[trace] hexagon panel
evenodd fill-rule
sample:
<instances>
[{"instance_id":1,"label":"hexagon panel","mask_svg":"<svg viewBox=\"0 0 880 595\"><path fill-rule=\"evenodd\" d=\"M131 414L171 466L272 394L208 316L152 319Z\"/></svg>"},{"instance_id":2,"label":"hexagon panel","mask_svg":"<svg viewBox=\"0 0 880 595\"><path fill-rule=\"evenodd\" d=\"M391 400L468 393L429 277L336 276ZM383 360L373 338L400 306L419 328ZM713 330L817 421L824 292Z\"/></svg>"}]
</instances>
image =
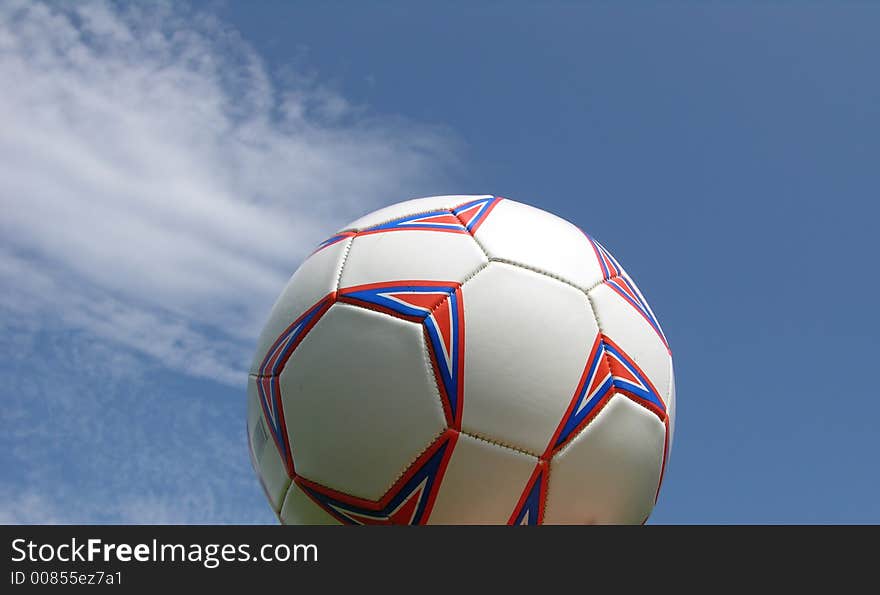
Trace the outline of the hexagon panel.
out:
<instances>
[{"instance_id":1,"label":"hexagon panel","mask_svg":"<svg viewBox=\"0 0 880 595\"><path fill-rule=\"evenodd\" d=\"M378 500L416 458L445 428L445 416L434 377L427 366L423 327L419 324L348 304L336 303L328 310L304 339L280 375L280 392L296 473L313 482L363 499Z\"/></svg>"},{"instance_id":2,"label":"hexagon panel","mask_svg":"<svg viewBox=\"0 0 880 595\"><path fill-rule=\"evenodd\" d=\"M459 437L438 493L429 522L433 524L503 524L507 522L516 505L521 491L537 462L533 456L462 433Z\"/></svg>"},{"instance_id":3,"label":"hexagon panel","mask_svg":"<svg viewBox=\"0 0 880 595\"><path fill-rule=\"evenodd\" d=\"M665 426L654 413L622 395L615 395L590 424L551 459L544 517L544 522L550 524L630 524L643 522L652 511L661 473L665 436Z\"/></svg>"},{"instance_id":4,"label":"hexagon panel","mask_svg":"<svg viewBox=\"0 0 880 595\"><path fill-rule=\"evenodd\" d=\"M537 269L558 277L585 290L590 288L603 279L603 273L593 245L584 233L574 225L545 211L508 199L503 199L498 202L473 235L491 258L508 261Z\"/></svg>"},{"instance_id":5,"label":"hexagon panel","mask_svg":"<svg viewBox=\"0 0 880 595\"><path fill-rule=\"evenodd\" d=\"M466 431L538 455L545 452L576 391L598 330L586 295L577 289L545 275L504 263L492 262L462 287L465 306L466 349L465 356L465 392L462 428Z\"/></svg>"},{"instance_id":6,"label":"hexagon panel","mask_svg":"<svg viewBox=\"0 0 880 595\"><path fill-rule=\"evenodd\" d=\"M472 237L467 233L453 233L442 230L411 230L407 229L355 236L344 266L341 278L341 287L397 280L413 280L462 281L488 261L484 254Z\"/></svg>"}]
</instances>

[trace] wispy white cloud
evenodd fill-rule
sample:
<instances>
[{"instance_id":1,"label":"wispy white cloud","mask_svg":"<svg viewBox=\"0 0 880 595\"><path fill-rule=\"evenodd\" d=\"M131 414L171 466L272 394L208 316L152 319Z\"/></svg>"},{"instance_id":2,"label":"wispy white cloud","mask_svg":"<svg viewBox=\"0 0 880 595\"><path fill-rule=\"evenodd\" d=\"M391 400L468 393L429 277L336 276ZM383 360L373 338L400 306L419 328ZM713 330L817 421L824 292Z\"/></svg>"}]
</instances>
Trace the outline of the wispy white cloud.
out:
<instances>
[{"instance_id":1,"label":"wispy white cloud","mask_svg":"<svg viewBox=\"0 0 880 595\"><path fill-rule=\"evenodd\" d=\"M0 163L0 280L16 289L4 297L9 306L58 319L154 357L185 372L236 383L249 355L245 353L272 301L303 254L338 225L377 204L429 192L453 160L454 142L447 133L392 117L377 117L309 77L286 76L295 82L288 88L276 86L261 57L230 27L203 13L171 4L119 7L101 3L46 4L14 1L0 5Z\"/></svg>"},{"instance_id":2,"label":"wispy white cloud","mask_svg":"<svg viewBox=\"0 0 880 595\"><path fill-rule=\"evenodd\" d=\"M247 522L273 519L247 461L243 422L243 385L253 341L271 304L302 256L337 227L378 204L439 191L457 148L449 133L390 116L378 116L309 76L285 73L285 86L278 85L259 55L228 24L176 3L125 6L95 2L49 4L12 0L0 3L0 299L0 424L0 522Z\"/></svg>"}]
</instances>

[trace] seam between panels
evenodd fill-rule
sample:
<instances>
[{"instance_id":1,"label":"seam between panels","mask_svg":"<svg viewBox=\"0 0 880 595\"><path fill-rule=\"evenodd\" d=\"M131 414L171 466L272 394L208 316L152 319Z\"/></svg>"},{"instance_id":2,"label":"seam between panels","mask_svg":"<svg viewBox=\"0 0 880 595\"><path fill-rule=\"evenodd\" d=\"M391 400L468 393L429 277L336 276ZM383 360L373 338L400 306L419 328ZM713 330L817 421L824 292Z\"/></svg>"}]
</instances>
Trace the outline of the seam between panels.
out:
<instances>
[{"instance_id":1,"label":"seam between panels","mask_svg":"<svg viewBox=\"0 0 880 595\"><path fill-rule=\"evenodd\" d=\"M604 277L600 280L588 288L583 290L586 294L601 286L606 284L610 281L617 279L626 279L623 273L618 274L609 277Z\"/></svg>"},{"instance_id":2,"label":"seam between panels","mask_svg":"<svg viewBox=\"0 0 880 595\"><path fill-rule=\"evenodd\" d=\"M618 279L622 279L634 283L624 272L620 273L601 280L583 292L587 295L597 325L602 333L602 329L599 320L598 311L591 296L592 291L601 286L606 285L611 281ZM669 368L665 384L664 390L660 391L660 396L668 412L669 398L671 395L673 383L673 360L671 350L667 343L666 347L668 354ZM644 297L641 297L650 311L650 307Z\"/></svg>"},{"instance_id":3,"label":"seam between panels","mask_svg":"<svg viewBox=\"0 0 880 595\"><path fill-rule=\"evenodd\" d=\"M657 412L651 409L642 403L628 395L615 392L613 396L620 396L641 407L649 413L662 424L666 424L665 420L668 419L668 411L662 420Z\"/></svg>"},{"instance_id":4,"label":"seam between panels","mask_svg":"<svg viewBox=\"0 0 880 595\"><path fill-rule=\"evenodd\" d=\"M443 420L444 427L446 427L447 419L443 400L437 385L437 380L434 376L433 371L433 366L431 362L428 343L427 339L425 335L426 331L424 321L419 322L399 317L382 310L364 305L359 305L349 304L345 302L338 302L343 305L380 314L405 323L418 326L421 330L419 337L422 344L422 357L424 365L424 370L429 385L432 387L436 400L440 407L440 413ZM439 302L435 309L441 304L445 302L448 297Z\"/></svg>"},{"instance_id":5,"label":"seam between panels","mask_svg":"<svg viewBox=\"0 0 880 595\"><path fill-rule=\"evenodd\" d=\"M665 411L665 419L660 420L664 427L664 441L660 457L660 472L654 498L654 507L658 498L669 454L668 450L669 446L669 423L668 396L666 401L664 401ZM600 334L604 335L598 313L590 293L586 292L589 303ZM593 419L587 424L576 434L569 439L573 440L595 422L605 411L610 400L610 398ZM655 412L640 402L624 394L614 393L626 398L650 413L652 417L656 418L660 417ZM671 389L671 377L668 381L667 392ZM606 364L610 366L607 353L603 356L607 363ZM548 470L548 487L547 498L549 501L549 467ZM612 378L612 390L616 389Z\"/></svg>"},{"instance_id":6,"label":"seam between panels","mask_svg":"<svg viewBox=\"0 0 880 595\"><path fill-rule=\"evenodd\" d=\"M285 524L282 517L282 512L287 501L290 495L291 490L294 485L293 479L288 475L286 480L286 484L284 488L284 494L281 500L279 510L275 511L280 524Z\"/></svg>"},{"instance_id":7,"label":"seam between panels","mask_svg":"<svg viewBox=\"0 0 880 595\"><path fill-rule=\"evenodd\" d=\"M545 462L546 468L545 472L546 476L544 480L546 482L546 486L544 490L544 497L541 503L541 510L540 514L541 524L546 524L545 522L547 506L550 499L550 482L552 475L552 468L551 468L553 456L550 456Z\"/></svg>"},{"instance_id":8,"label":"seam between panels","mask_svg":"<svg viewBox=\"0 0 880 595\"><path fill-rule=\"evenodd\" d=\"M391 482L376 502L381 501L396 484L410 469L416 461L446 434L449 428L447 427L444 414L443 416L444 420L442 429L438 434L434 435L427 445L414 457L403 468Z\"/></svg>"},{"instance_id":9,"label":"seam between panels","mask_svg":"<svg viewBox=\"0 0 880 595\"><path fill-rule=\"evenodd\" d=\"M595 322L600 333L604 334L601 323L599 319L598 312L592 297L591 292L597 288L606 284L615 279L626 279L623 273L602 279L586 289L560 276L545 270L502 258L493 258L489 258L489 262L497 262L536 273L558 281L564 284L574 288L586 296ZM664 390L660 391L664 403L668 408L668 402L672 387L673 377L670 369L670 373L665 380ZM671 354L668 359L672 360Z\"/></svg>"},{"instance_id":10,"label":"seam between panels","mask_svg":"<svg viewBox=\"0 0 880 595\"><path fill-rule=\"evenodd\" d=\"M588 303L600 337L599 341L603 344L604 330L602 324L599 318L598 311L589 291L585 291ZM612 375L611 385L611 389L614 393L602 406L595 416L576 433L569 437L569 443L573 440L588 427L594 423L607 406L613 396L617 393ZM603 353L603 359L610 372L612 370L610 360L606 350Z\"/></svg>"},{"instance_id":11,"label":"seam between panels","mask_svg":"<svg viewBox=\"0 0 880 595\"><path fill-rule=\"evenodd\" d=\"M493 438L479 434L473 431L461 429L457 431L461 434L502 448L510 450L532 457L538 461L542 460L540 455L524 449L505 443Z\"/></svg>"},{"instance_id":12,"label":"seam between panels","mask_svg":"<svg viewBox=\"0 0 880 595\"><path fill-rule=\"evenodd\" d=\"M488 267L491 261L487 260L488 261L482 263L462 280L459 285L459 288L463 288L465 284L466 284L472 280L482 271Z\"/></svg>"},{"instance_id":13,"label":"seam between panels","mask_svg":"<svg viewBox=\"0 0 880 595\"><path fill-rule=\"evenodd\" d=\"M551 497L551 483L553 476L553 459L570 445L589 427L594 424L605 411L610 399L608 399L599 409L590 421L570 436L560 450L551 454L546 460L546 490L544 500L542 504L541 518L546 519L546 510ZM597 310L588 289L586 290L554 275L549 274L545 271L529 268L536 272L558 280L575 288L586 296L588 305L592 316L600 336L604 334L599 319ZM611 367L606 353L603 357L605 365ZM604 283L604 279L599 283Z\"/></svg>"},{"instance_id":14,"label":"seam between panels","mask_svg":"<svg viewBox=\"0 0 880 595\"><path fill-rule=\"evenodd\" d=\"M427 330L424 321L419 325L421 328L420 339L423 347L422 352L424 367L424 371L427 381L430 386L435 397L434 402L439 405L439 411L444 427L447 427L448 420L446 408L441 394L438 385L439 380L434 373L434 367L431 361L428 343Z\"/></svg>"},{"instance_id":15,"label":"seam between panels","mask_svg":"<svg viewBox=\"0 0 880 595\"><path fill-rule=\"evenodd\" d=\"M536 273L547 277L574 288L583 293L587 293L587 290L567 279L558 275L545 270L522 263L498 257L490 257L489 262L497 262Z\"/></svg>"},{"instance_id":16,"label":"seam between panels","mask_svg":"<svg viewBox=\"0 0 880 595\"><path fill-rule=\"evenodd\" d=\"M249 373L247 377L257 380L265 378L271 379L274 378L280 378L280 374L257 374Z\"/></svg>"},{"instance_id":17,"label":"seam between panels","mask_svg":"<svg viewBox=\"0 0 880 595\"><path fill-rule=\"evenodd\" d=\"M285 468L285 480L282 489L283 494L280 500L279 506L277 510L275 508L268 493L268 489L262 475L262 468L257 461L256 457L254 457L254 470L263 486L265 492L269 498L271 507L280 524L285 524L282 515L283 508L289 496L291 487L293 484L293 477L288 473L286 461L282 460L282 464ZM271 375L262 375L249 373L248 378L258 379L263 378L277 378L277 376ZM250 434L248 437L248 448L251 449L250 438ZM276 453L278 447L271 447ZM260 417L264 415L261 408Z\"/></svg>"},{"instance_id":18,"label":"seam between panels","mask_svg":"<svg viewBox=\"0 0 880 595\"><path fill-rule=\"evenodd\" d=\"M493 439L470 431L452 429L459 434L502 448L522 454L534 459L538 465L543 461L546 465L547 483L546 495L543 504L543 509L546 509L550 487L551 460L543 460L540 455ZM389 492L411 468L413 464L452 428L445 426L442 431L431 439L427 446L423 449L407 464L403 468L391 482L378 499L361 498L374 502L379 502L387 496ZM296 483L293 478L288 476L279 508L275 513L279 520L283 524L281 513ZM301 474L295 476L305 479L311 483L333 491L340 490L306 477ZM346 492L341 492L350 496L360 498ZM543 518L545 510L541 510Z\"/></svg>"},{"instance_id":19,"label":"seam between panels","mask_svg":"<svg viewBox=\"0 0 880 595\"><path fill-rule=\"evenodd\" d=\"M489 262L497 262L536 273L542 275L560 282L576 289L580 292L589 295L589 293L612 280L625 278L623 274L614 275L607 278L603 278L589 287L585 288L561 276L543 269L519 262L498 257L489 257Z\"/></svg>"},{"instance_id":20,"label":"seam between panels","mask_svg":"<svg viewBox=\"0 0 880 595\"><path fill-rule=\"evenodd\" d=\"M346 244L339 268L334 289L334 293L338 292L340 288L341 280L343 274L344 268L351 250L355 237L354 235L346 240Z\"/></svg>"},{"instance_id":21,"label":"seam between panels","mask_svg":"<svg viewBox=\"0 0 880 595\"><path fill-rule=\"evenodd\" d=\"M471 238L481 251L487 259L487 261L491 261L491 258L488 252L481 242L477 239L475 234L473 231L469 230L463 219L459 215L454 212L456 207L450 210L451 214L461 223L464 228L466 233ZM497 199L497 196L491 195L493 198Z\"/></svg>"},{"instance_id":22,"label":"seam between panels","mask_svg":"<svg viewBox=\"0 0 880 595\"><path fill-rule=\"evenodd\" d=\"M597 327L600 336L604 336L604 331L601 322L599 318L597 309L591 296L588 290L585 293L592 315ZM610 368L610 361L606 352L602 355L606 365ZM612 378L612 388L614 388L613 377ZM599 342L603 342L601 338ZM598 412L596 416L598 418ZM571 437L573 440L574 436ZM594 417L593 421L595 421Z\"/></svg>"},{"instance_id":23,"label":"seam between panels","mask_svg":"<svg viewBox=\"0 0 880 595\"><path fill-rule=\"evenodd\" d=\"M546 460L546 489L544 499L542 505L541 515L542 523L540 524L546 524L546 512L552 495L551 490L553 486L552 482L554 477L553 468L553 460L556 456L555 454Z\"/></svg>"},{"instance_id":24,"label":"seam between panels","mask_svg":"<svg viewBox=\"0 0 880 595\"><path fill-rule=\"evenodd\" d=\"M324 489L328 490L351 497L377 504L381 502L388 495L390 491L412 467L414 463L436 444L450 429L446 426L444 421L443 429L431 439L427 445L414 457L410 460L387 486L379 497L374 499L356 495L311 479L297 472L296 477L300 478ZM295 483L292 479L290 483Z\"/></svg>"},{"instance_id":25,"label":"seam between panels","mask_svg":"<svg viewBox=\"0 0 880 595\"><path fill-rule=\"evenodd\" d=\"M486 261L480 265L465 277L458 285L458 289L463 289L464 285L472 280L481 272L489 266L490 262ZM439 301L431 310L432 315L441 306L449 300L449 295Z\"/></svg>"},{"instance_id":26,"label":"seam between panels","mask_svg":"<svg viewBox=\"0 0 880 595\"><path fill-rule=\"evenodd\" d=\"M427 330L426 321L422 321L423 353L424 360L430 383L434 389L440 404L441 412L445 424L451 423L447 417L447 412L446 405L440 392L438 384L441 380L433 373L434 367L430 359L429 344L429 338L427 335ZM487 260L465 277L463 281L458 284L457 291L461 292L465 284L474 278L478 274L488 266L489 262ZM451 294L440 300L431 310L431 316L444 304L451 299ZM464 408L464 396L462 393L458 406L460 410ZM464 316L463 294L460 299L459 308L461 308L462 316ZM460 432L461 428L448 427ZM465 343L462 343L462 349L466 349ZM454 417L451 422L455 426ZM449 413L451 416L452 412L450 409Z\"/></svg>"},{"instance_id":27,"label":"seam between panels","mask_svg":"<svg viewBox=\"0 0 880 595\"><path fill-rule=\"evenodd\" d=\"M491 258L487 250L484 246L476 237L474 233L468 231L468 234L481 251L484 254L488 261L491 261ZM461 222L461 220L456 214L456 216Z\"/></svg>"},{"instance_id":28,"label":"seam between panels","mask_svg":"<svg viewBox=\"0 0 880 595\"><path fill-rule=\"evenodd\" d=\"M545 461L547 468L546 472L547 476L546 478L547 486L542 511L542 519L546 519L546 512L547 506L551 498L551 483L553 476L553 465L554 459L568 449L572 444L576 438L606 413L608 401L595 414L592 420L583 427L576 433L572 435L559 451L555 452L549 457Z\"/></svg>"},{"instance_id":29,"label":"seam between panels","mask_svg":"<svg viewBox=\"0 0 880 595\"><path fill-rule=\"evenodd\" d=\"M602 279L601 281L595 284L587 290L582 290L587 297L595 321L600 333L605 334L599 318L598 311L591 295L592 291L601 286L605 285L610 281L617 279L626 279L622 273L621 274ZM668 409L669 397L671 393L673 380L672 373L672 357L671 352L667 353L669 362L668 366L669 370L665 382L664 390L661 390L659 395L666 409L667 417L668 415ZM629 399L632 401L644 407L645 406L633 399ZM633 307L629 304L628 307Z\"/></svg>"}]
</instances>

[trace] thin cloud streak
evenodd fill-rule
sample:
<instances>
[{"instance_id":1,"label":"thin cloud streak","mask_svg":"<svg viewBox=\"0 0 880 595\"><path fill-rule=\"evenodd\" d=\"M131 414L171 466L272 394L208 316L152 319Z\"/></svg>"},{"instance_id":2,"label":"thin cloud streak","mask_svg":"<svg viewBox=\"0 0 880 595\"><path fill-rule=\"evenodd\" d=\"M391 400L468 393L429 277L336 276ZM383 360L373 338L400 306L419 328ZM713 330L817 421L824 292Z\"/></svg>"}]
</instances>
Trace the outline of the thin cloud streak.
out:
<instances>
[{"instance_id":1,"label":"thin cloud streak","mask_svg":"<svg viewBox=\"0 0 880 595\"><path fill-rule=\"evenodd\" d=\"M252 341L275 296L304 253L339 225L376 205L436 188L454 162L456 142L448 133L391 117L378 117L303 76L297 87L277 87L261 58L235 31L207 15L169 4L117 8L100 2L59 5L13 2L0 6L0 79L6 81L0 102L0 277L9 290L3 298L7 309L90 332L106 340L140 352L185 373L240 385Z\"/></svg>"}]
</instances>

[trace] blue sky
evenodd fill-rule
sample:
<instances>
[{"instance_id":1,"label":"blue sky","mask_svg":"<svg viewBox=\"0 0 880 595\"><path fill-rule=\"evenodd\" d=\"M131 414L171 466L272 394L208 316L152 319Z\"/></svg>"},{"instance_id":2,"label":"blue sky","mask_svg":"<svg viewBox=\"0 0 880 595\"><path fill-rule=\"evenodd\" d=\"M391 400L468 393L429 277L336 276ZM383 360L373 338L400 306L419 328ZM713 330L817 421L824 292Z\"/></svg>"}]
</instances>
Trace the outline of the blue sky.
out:
<instances>
[{"instance_id":1,"label":"blue sky","mask_svg":"<svg viewBox=\"0 0 880 595\"><path fill-rule=\"evenodd\" d=\"M221 3L132 7L88 2L64 8L12 1L0 7L0 79L11 82L0 96L0 379L0 520L12 522L274 522L246 457L243 376L256 335L272 301L309 247L338 226L380 205L415 196L452 193L494 193L534 204L574 221L604 243L635 277L661 320L675 355L678 395L676 441L653 523L880 522L878 394L868 375L877 356L876 202L880 192L880 81L875 77L880 7L869 3L529 3L360 3Z\"/></svg>"}]
</instances>

